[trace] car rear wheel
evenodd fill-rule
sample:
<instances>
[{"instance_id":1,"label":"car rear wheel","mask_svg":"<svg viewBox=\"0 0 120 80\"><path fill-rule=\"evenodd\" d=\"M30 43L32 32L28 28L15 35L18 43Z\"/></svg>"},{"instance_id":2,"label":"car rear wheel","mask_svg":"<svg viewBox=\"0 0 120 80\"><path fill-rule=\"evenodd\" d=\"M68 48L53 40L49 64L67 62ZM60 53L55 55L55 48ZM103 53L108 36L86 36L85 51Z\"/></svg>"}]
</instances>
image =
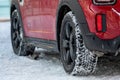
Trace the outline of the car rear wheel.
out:
<instances>
[{"instance_id":1,"label":"car rear wheel","mask_svg":"<svg viewBox=\"0 0 120 80\"><path fill-rule=\"evenodd\" d=\"M35 48L34 46L27 46L27 44L24 37L24 30L23 30L21 17L17 9L16 9L12 12L11 19L11 40L13 49L15 54L21 56L26 56L33 53Z\"/></svg>"},{"instance_id":2,"label":"car rear wheel","mask_svg":"<svg viewBox=\"0 0 120 80\"><path fill-rule=\"evenodd\" d=\"M63 20L62 22L60 38L60 44L61 58L65 71L70 74L75 75L87 75L95 71L97 63L98 57L85 47L84 41L81 33L80 27L75 16L72 12L71 10L70 12L69 12L65 15Z\"/></svg>"}]
</instances>

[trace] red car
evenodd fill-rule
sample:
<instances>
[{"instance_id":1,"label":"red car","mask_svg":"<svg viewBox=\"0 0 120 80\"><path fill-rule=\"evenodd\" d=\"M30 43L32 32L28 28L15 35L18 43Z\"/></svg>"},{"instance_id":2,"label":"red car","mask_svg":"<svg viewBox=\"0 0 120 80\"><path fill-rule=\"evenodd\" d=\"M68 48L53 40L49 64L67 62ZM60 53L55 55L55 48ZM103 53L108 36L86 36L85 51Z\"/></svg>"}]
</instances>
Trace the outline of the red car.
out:
<instances>
[{"instance_id":1,"label":"red car","mask_svg":"<svg viewBox=\"0 0 120 80\"><path fill-rule=\"evenodd\" d=\"M98 57L100 57L104 55L112 55L110 54L117 56L120 51L120 0L11 0L11 6L10 10L11 20L11 37L13 49L15 53L16 54L20 56L26 56L34 53L35 47L37 47L45 49L49 51L60 53L62 62L65 70L67 73L75 75L86 75L90 74L95 71L98 59Z\"/></svg>"}]
</instances>

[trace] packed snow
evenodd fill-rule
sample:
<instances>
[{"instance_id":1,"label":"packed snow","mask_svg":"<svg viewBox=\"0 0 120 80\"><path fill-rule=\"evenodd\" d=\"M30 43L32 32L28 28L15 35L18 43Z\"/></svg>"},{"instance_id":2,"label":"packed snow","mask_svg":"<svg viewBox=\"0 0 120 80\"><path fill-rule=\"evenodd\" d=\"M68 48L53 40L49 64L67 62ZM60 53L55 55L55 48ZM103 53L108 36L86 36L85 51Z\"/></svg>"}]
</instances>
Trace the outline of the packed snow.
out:
<instances>
[{"instance_id":1,"label":"packed snow","mask_svg":"<svg viewBox=\"0 0 120 80\"><path fill-rule=\"evenodd\" d=\"M34 60L27 57L22 57L16 56L13 52L11 45L10 36L10 22L4 22L0 23L0 80L120 80L120 63L118 62L111 62L107 60L103 60L99 61L98 65L99 64L95 73L91 75L87 76L74 76L66 74L63 68L60 60L58 56L60 55L50 55L46 54L38 60Z\"/></svg>"}]
</instances>

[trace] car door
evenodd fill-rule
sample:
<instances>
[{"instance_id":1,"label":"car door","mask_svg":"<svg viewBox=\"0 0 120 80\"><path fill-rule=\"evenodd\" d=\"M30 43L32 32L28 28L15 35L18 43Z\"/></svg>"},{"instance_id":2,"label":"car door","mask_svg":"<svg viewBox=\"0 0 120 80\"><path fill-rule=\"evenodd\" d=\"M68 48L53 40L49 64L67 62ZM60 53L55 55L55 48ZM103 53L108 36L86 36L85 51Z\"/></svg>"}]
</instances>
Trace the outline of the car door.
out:
<instances>
[{"instance_id":1,"label":"car door","mask_svg":"<svg viewBox=\"0 0 120 80\"><path fill-rule=\"evenodd\" d=\"M22 12L24 12L23 15L23 20L25 28L26 36L30 37L43 39L48 40L56 40L56 14L58 3L59 0L21 0L19 1L24 1L24 6L23 4Z\"/></svg>"},{"instance_id":2,"label":"car door","mask_svg":"<svg viewBox=\"0 0 120 80\"><path fill-rule=\"evenodd\" d=\"M30 36L30 31L31 27L33 24L31 17L32 17L32 9L31 0L18 0L19 2L21 14L22 20L24 27L25 36Z\"/></svg>"},{"instance_id":3,"label":"car door","mask_svg":"<svg viewBox=\"0 0 120 80\"><path fill-rule=\"evenodd\" d=\"M38 25L42 28L40 32L41 34L42 32L42 36L40 38L48 40L56 40L56 13L58 5L58 0L40 0L40 25Z\"/></svg>"},{"instance_id":4,"label":"car door","mask_svg":"<svg viewBox=\"0 0 120 80\"><path fill-rule=\"evenodd\" d=\"M40 20L40 0L20 0L21 11L23 20L24 27L25 33L26 36L31 37L37 38L41 37L42 33L41 35L39 32L41 29L40 25L39 27L40 22L39 24Z\"/></svg>"},{"instance_id":5,"label":"car door","mask_svg":"<svg viewBox=\"0 0 120 80\"><path fill-rule=\"evenodd\" d=\"M30 35L30 37L33 37L33 38L42 38L42 36L43 34L42 34L42 27L40 26L40 21L41 19L40 18L42 18L40 17L40 0L32 0L30 2L32 7L31 9L32 9L32 16L30 16L31 17L30 20L27 21L29 22L28 27L29 27L29 35ZM29 21L30 21L30 22Z\"/></svg>"}]
</instances>

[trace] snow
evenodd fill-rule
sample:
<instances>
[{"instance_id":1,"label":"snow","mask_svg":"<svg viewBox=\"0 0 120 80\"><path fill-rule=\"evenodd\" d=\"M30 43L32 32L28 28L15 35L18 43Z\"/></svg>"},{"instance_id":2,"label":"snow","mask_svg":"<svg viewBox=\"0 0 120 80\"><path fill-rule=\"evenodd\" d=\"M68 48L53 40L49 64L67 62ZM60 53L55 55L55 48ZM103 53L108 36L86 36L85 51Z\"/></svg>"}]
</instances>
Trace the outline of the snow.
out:
<instances>
[{"instance_id":1,"label":"snow","mask_svg":"<svg viewBox=\"0 0 120 80\"><path fill-rule=\"evenodd\" d=\"M8 22L3 22L1 23L0 24L0 80L120 80L120 63L118 62L111 62L104 60L99 62L99 66L97 68L96 72L94 74L87 76L72 76L65 73L60 60L59 59L58 55L49 55L47 54L42 58L38 60L33 60L27 57L22 57L16 56L13 52L12 47L11 49L10 32L10 23Z\"/></svg>"}]
</instances>

